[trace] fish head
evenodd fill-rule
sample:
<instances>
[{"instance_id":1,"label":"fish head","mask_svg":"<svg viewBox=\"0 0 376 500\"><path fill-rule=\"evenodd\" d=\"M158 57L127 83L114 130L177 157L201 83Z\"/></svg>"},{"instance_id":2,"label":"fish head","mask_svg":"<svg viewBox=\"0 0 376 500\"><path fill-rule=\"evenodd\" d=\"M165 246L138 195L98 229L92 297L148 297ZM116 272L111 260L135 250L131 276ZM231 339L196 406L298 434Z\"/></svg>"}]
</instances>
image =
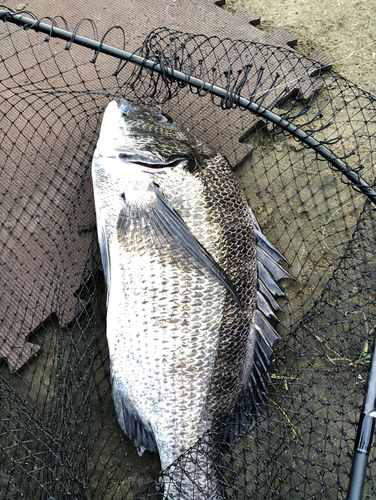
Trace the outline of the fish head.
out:
<instances>
[{"instance_id":1,"label":"fish head","mask_svg":"<svg viewBox=\"0 0 376 500\"><path fill-rule=\"evenodd\" d=\"M98 152L103 156L117 158L122 162L128 164L134 169L154 174L161 173L177 168L186 167L191 170L197 168L197 161L213 157L213 151L203 143L191 137L187 131L173 120L168 114L154 108L147 108L122 98L119 106L114 100L109 104L104 114L101 131L97 146Z\"/></svg>"}]
</instances>

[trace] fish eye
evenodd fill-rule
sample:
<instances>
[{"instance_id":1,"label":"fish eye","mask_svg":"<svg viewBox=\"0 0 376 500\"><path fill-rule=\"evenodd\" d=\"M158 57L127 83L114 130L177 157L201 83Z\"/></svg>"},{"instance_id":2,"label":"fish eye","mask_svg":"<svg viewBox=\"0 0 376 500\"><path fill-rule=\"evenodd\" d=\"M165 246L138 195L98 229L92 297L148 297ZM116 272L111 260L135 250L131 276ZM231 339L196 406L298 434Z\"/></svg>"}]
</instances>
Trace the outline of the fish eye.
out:
<instances>
[{"instance_id":1,"label":"fish eye","mask_svg":"<svg viewBox=\"0 0 376 500\"><path fill-rule=\"evenodd\" d=\"M158 113L158 114L154 116L154 120L158 123L162 125L169 125L173 123L173 122L172 118L168 115L160 113Z\"/></svg>"}]
</instances>

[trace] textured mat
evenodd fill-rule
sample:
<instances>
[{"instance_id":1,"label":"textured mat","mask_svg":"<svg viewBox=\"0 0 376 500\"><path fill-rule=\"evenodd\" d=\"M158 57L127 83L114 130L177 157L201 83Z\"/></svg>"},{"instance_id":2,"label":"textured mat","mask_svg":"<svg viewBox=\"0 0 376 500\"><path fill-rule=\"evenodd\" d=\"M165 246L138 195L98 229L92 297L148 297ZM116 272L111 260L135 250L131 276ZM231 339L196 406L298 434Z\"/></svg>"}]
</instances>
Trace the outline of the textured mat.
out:
<instances>
[{"instance_id":1,"label":"textured mat","mask_svg":"<svg viewBox=\"0 0 376 500\"><path fill-rule=\"evenodd\" d=\"M78 314L76 293L80 286L84 269L84 260L71 267L69 256L78 246L83 256L87 255L93 234L81 229L95 225L89 171L82 172L81 164L92 152L96 139L96 126L87 125L87 141L80 145L81 157L69 157L69 150L76 151L74 131L78 117L93 103L90 99L78 106L68 95L60 102L52 95L48 98L29 94L25 100L22 91L33 92L37 89L55 93L63 82L73 91L95 92L98 83L85 64L93 56L89 50L74 52L74 63L81 61L82 67L76 70L61 40L51 40L48 49L42 44L43 36L34 34L8 37L8 30L16 32L20 28L2 25L1 29L0 48L6 63L1 67L2 95L0 99L3 169L1 174L2 190L1 263L5 278L0 304L0 358L4 358L12 370L19 370L41 347L27 341L28 334L53 313L57 314L60 325L66 325ZM241 8L234 16L210 0L168 1L150 0L146 2L127 1L120 9L116 2L92 6L90 13L98 28L86 21L77 26L77 33L100 40L107 29L113 25L122 26L125 32L125 48L133 51L141 45L150 31L164 25L177 30L236 40L249 40L285 48L296 45L296 38L282 29L277 29L270 36L257 28L259 17ZM322 50L313 55L318 64L304 58L299 59L299 67L294 67L284 51L273 50L273 54L261 51L253 60L255 71L249 77L248 85L262 95L262 105L278 111L279 102L298 92L303 100L309 100L320 85L320 80L310 78L326 61ZM199 115L202 124L212 123L213 137L223 136L222 151L234 166L251 155L251 147L226 141L228 124L219 110L208 107L196 108L199 104L193 103L179 115L180 121ZM72 27L80 16L88 15L87 8L68 0L64 0L53 13L47 2L30 2L26 8L34 8L37 16L65 14ZM228 115L230 120L241 120L240 142L244 140L261 120L238 110ZM210 51L204 55L206 67L222 58L231 57L232 43L225 42L216 48L215 58L211 61ZM105 39L106 43L122 46L120 32L113 29ZM64 212L64 204L75 196L80 187L81 196L74 205L76 213ZM56 282L56 268L65 268L63 281ZM153 55L155 39L151 38L148 43L149 57ZM54 235L57 216L62 230ZM64 71L64 82L58 80L61 67ZM268 91L275 83L278 69L276 90ZM24 229L27 225L30 235L26 239ZM66 176L67 165L75 166ZM56 58L45 58L49 50ZM239 59L239 69L247 62ZM206 132L206 141L210 142L211 136ZM40 45L30 48L37 40ZM201 132L197 123L196 134Z\"/></svg>"}]
</instances>

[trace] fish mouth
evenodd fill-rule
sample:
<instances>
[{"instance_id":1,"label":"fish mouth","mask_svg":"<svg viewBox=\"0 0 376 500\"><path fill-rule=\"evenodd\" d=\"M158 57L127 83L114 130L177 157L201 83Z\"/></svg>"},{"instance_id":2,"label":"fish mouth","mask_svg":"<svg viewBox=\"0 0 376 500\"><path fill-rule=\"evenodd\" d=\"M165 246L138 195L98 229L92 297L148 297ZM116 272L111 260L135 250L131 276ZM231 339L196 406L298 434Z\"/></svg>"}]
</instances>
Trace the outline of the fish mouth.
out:
<instances>
[{"instance_id":1,"label":"fish mouth","mask_svg":"<svg viewBox=\"0 0 376 500\"><path fill-rule=\"evenodd\" d=\"M174 155L170 156L167 160L163 161L158 159L132 155L125 153L121 153L117 156L123 161L127 163L131 163L134 165L139 165L143 170L152 171L158 171L175 168L179 166L184 166L189 162L189 157L185 155Z\"/></svg>"}]
</instances>

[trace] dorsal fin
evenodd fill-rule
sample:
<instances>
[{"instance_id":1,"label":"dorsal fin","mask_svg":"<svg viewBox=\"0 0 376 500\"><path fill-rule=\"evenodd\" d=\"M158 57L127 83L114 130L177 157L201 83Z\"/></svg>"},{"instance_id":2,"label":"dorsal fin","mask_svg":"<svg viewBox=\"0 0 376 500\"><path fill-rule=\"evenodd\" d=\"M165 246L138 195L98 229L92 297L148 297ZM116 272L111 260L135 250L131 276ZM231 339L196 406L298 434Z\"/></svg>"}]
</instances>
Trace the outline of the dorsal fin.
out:
<instances>
[{"instance_id":1,"label":"dorsal fin","mask_svg":"<svg viewBox=\"0 0 376 500\"><path fill-rule=\"evenodd\" d=\"M275 283L281 279L293 279L292 276L277 262L282 260L287 262L283 256L268 240L262 233L255 217L251 211L256 238L256 248L258 275L257 307L253 314L253 323L251 329L251 335L253 335L253 361L246 390L251 401L251 405L257 409L257 405L262 403L267 393L267 384L270 359L274 342L280 338L275 329L276 325L279 321L276 315L277 312L282 310L275 298L284 296L283 290Z\"/></svg>"}]
</instances>

